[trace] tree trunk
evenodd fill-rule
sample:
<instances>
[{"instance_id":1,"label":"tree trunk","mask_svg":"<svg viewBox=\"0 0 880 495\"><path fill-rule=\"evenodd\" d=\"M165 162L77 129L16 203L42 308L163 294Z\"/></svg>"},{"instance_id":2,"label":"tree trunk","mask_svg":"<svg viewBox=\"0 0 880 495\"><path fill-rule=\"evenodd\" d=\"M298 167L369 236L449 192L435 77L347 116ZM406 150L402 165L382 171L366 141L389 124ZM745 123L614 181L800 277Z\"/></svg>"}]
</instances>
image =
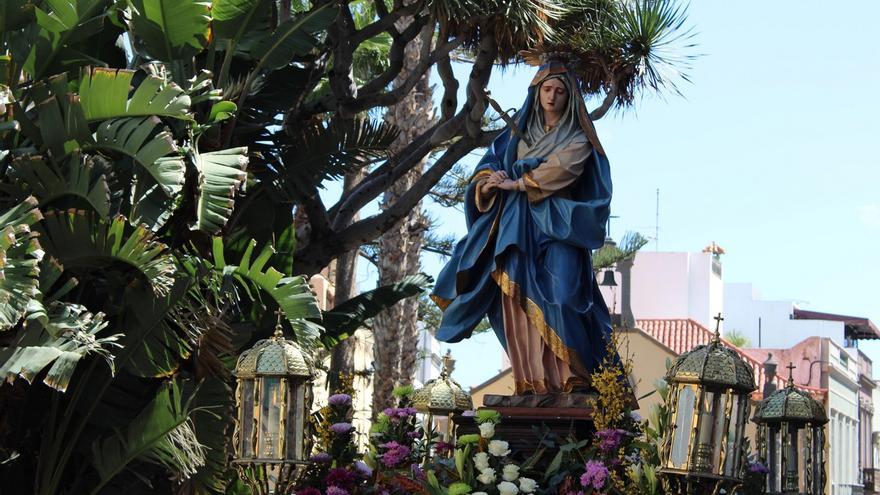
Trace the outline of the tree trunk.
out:
<instances>
[{"instance_id":1,"label":"tree trunk","mask_svg":"<svg viewBox=\"0 0 880 495\"><path fill-rule=\"evenodd\" d=\"M356 295L356 279L358 255L357 249L343 254L337 258L334 279L335 291L334 306L346 301ZM352 373L354 369L354 351L356 344L353 336L336 345L333 349L330 366L328 373L329 388L331 392L338 388L340 374ZM349 191L362 179L363 175L361 171L346 175L343 186L343 191ZM356 215L353 221L358 220Z\"/></svg>"},{"instance_id":2,"label":"tree trunk","mask_svg":"<svg viewBox=\"0 0 880 495\"><path fill-rule=\"evenodd\" d=\"M392 393L395 385L411 385L415 371L418 349L417 298L409 298L382 312L373 319L375 370L373 400L373 415L394 404ZM380 237L378 260L379 280L381 285L395 283L405 276L420 272L420 256L424 234L428 227L428 219L422 210L420 202L408 216ZM390 108L384 118L400 129L401 134L390 148L391 153L396 154L436 122L428 71L400 103ZM384 194L381 208L386 209L395 204L400 196L410 189L424 171L424 160L395 183ZM431 31L423 31L421 35L406 46L404 68L394 83L397 88L405 81L418 62L422 44L430 41ZM402 21L405 25L411 22L410 18Z\"/></svg>"}]
</instances>

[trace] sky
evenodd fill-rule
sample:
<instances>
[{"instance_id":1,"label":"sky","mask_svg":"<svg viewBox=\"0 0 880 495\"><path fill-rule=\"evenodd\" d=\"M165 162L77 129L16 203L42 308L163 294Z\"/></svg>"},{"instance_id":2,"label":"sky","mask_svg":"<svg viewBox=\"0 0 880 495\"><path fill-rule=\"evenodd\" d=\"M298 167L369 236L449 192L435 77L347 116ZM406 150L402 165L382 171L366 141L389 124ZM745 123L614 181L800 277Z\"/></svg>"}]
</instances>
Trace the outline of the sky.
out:
<instances>
[{"instance_id":1,"label":"sky","mask_svg":"<svg viewBox=\"0 0 880 495\"><path fill-rule=\"evenodd\" d=\"M694 28L697 58L688 73L692 82L679 85L683 95L645 95L632 109L607 115L595 124L611 163L614 186L611 233L617 240L628 230L655 238L656 192L659 188L659 237L643 249L666 251L699 251L714 240L727 251L723 258L725 282L751 282L765 300L795 300L805 309L868 317L880 324L880 192L879 117L880 53L876 40L880 2L869 0L830 3L813 0L790 0L721 2L701 0L690 2L688 24ZM501 368L502 350L490 332L460 344L448 345L457 361L454 377L466 388L492 377ZM494 72L488 89L503 108L520 107L535 69L528 66ZM463 214L443 211L440 230L460 234L464 232ZM863 342L858 345L880 366L880 343ZM434 256L425 256L424 270L435 277L443 264ZM375 286L375 275L365 270L360 281L368 288ZM458 66L455 71L464 75L470 67Z\"/></svg>"}]
</instances>

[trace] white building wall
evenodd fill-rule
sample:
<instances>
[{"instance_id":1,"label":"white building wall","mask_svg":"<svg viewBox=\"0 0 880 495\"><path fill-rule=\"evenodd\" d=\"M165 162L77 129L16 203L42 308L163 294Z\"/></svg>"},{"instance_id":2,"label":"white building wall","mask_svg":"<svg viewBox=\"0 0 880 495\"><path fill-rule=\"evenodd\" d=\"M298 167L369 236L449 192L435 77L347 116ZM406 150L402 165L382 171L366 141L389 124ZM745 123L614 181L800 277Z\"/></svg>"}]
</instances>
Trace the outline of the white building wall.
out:
<instances>
[{"instance_id":1,"label":"white building wall","mask_svg":"<svg viewBox=\"0 0 880 495\"><path fill-rule=\"evenodd\" d=\"M861 493L860 488L857 457L858 419L858 363L855 356L848 350L833 342L828 342L823 358L828 368L828 415L830 420L828 428L829 433L828 446L831 460L829 485L831 495L850 495L854 493Z\"/></svg>"},{"instance_id":2,"label":"white building wall","mask_svg":"<svg viewBox=\"0 0 880 495\"><path fill-rule=\"evenodd\" d=\"M842 322L818 320L796 320L791 318L796 304L792 301L771 301L761 300L756 290L749 283L725 283L724 287L725 329L729 332L734 330L747 337L753 347L786 348L792 347L808 336L816 336L829 338L839 345L844 345L844 326Z\"/></svg>"},{"instance_id":3,"label":"white building wall","mask_svg":"<svg viewBox=\"0 0 880 495\"><path fill-rule=\"evenodd\" d=\"M719 312L723 312L724 300L723 296L724 286L722 276L712 271L712 255L707 253L663 252L638 252L633 262L631 301L633 313L636 319L692 319L708 328L714 328L714 316ZM620 285L613 289L602 287L602 293L610 309L616 306L616 312L621 313ZM620 273L615 273L617 283L621 284ZM601 272L598 276L600 281L605 277Z\"/></svg>"}]
</instances>

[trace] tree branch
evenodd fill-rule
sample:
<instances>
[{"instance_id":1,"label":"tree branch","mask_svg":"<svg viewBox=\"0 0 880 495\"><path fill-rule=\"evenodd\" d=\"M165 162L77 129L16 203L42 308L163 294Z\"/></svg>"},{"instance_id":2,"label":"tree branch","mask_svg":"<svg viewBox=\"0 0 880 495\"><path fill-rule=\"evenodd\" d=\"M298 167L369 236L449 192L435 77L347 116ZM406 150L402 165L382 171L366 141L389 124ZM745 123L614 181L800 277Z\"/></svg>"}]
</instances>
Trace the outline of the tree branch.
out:
<instances>
[{"instance_id":1,"label":"tree branch","mask_svg":"<svg viewBox=\"0 0 880 495\"><path fill-rule=\"evenodd\" d=\"M618 95L615 85L615 88L609 91L606 95L601 105L588 114L592 122L601 119L612 107Z\"/></svg>"},{"instance_id":2,"label":"tree branch","mask_svg":"<svg viewBox=\"0 0 880 495\"><path fill-rule=\"evenodd\" d=\"M337 229L351 218L364 206L377 197L401 177L418 164L432 149L430 138L433 128L428 130L411 143L397 155L388 160L375 171L367 176L350 194L346 199L341 197L338 208L334 206L330 212L333 219L333 226Z\"/></svg>"},{"instance_id":3,"label":"tree branch","mask_svg":"<svg viewBox=\"0 0 880 495\"><path fill-rule=\"evenodd\" d=\"M357 97L357 86L353 79L352 71L353 55L357 45L351 41L355 31L354 19L346 2L339 7L339 14L328 34L331 38L331 44L334 54L333 65L328 75L330 88L336 101L347 101Z\"/></svg>"},{"instance_id":4,"label":"tree branch","mask_svg":"<svg viewBox=\"0 0 880 495\"><path fill-rule=\"evenodd\" d=\"M485 90L490 78L493 66L492 66L497 54L497 48L494 35L491 30L485 29L481 31L482 37L479 44L477 55L472 68L467 90L468 98L466 106L469 110L468 116L465 126L466 131L469 136L476 139L482 134L482 121L487 105Z\"/></svg>"},{"instance_id":5,"label":"tree branch","mask_svg":"<svg viewBox=\"0 0 880 495\"><path fill-rule=\"evenodd\" d=\"M452 69L450 56L439 60L436 67L444 87L444 93L441 102L441 121L447 121L453 116L457 107L457 94L459 86L459 82L455 77Z\"/></svg>"},{"instance_id":6,"label":"tree branch","mask_svg":"<svg viewBox=\"0 0 880 495\"><path fill-rule=\"evenodd\" d=\"M454 164L476 147L479 141L471 138L463 138L452 145L417 182L392 205L381 213L356 222L342 229L334 235L321 238L313 238L313 242L297 251L295 258L297 262L297 271L304 274L315 273L340 253L349 251L374 240L406 216Z\"/></svg>"}]
</instances>

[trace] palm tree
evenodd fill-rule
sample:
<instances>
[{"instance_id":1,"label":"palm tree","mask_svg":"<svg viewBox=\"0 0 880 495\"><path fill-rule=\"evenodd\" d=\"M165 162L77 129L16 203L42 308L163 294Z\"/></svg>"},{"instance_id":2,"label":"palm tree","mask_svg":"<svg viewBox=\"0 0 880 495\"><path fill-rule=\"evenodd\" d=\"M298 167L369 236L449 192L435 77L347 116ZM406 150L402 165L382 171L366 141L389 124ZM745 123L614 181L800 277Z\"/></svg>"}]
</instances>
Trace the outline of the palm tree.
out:
<instances>
[{"instance_id":1,"label":"palm tree","mask_svg":"<svg viewBox=\"0 0 880 495\"><path fill-rule=\"evenodd\" d=\"M238 106L214 84L223 78L232 81L231 54L218 63L220 75L202 69L216 53L208 46L222 42L231 46L259 6L232 2L176 1L118 3L102 0L32 2L17 0L0 5L2 56L0 75L0 330L0 369L11 384L0 388L0 462L5 489L43 494L170 490L223 493L231 476L227 468L229 422L232 406L229 371L237 351L269 333L274 309L281 308L289 335L307 349L333 345L382 308L420 290L428 280L415 277L361 296L322 315L304 276L293 276L294 229L291 205L282 193L301 184L293 178L261 188L248 167L253 151L243 146L225 147ZM369 159L376 153L363 143L385 142L392 131L362 119L349 125L312 125L295 137L314 146L304 179ZM327 9L317 9L264 31L255 66L272 66L285 42L285 56L310 53L316 42L312 34L326 24ZM264 73L258 68L236 83L238 102ZM249 181L254 187L246 197L241 193Z\"/></svg>"}]
</instances>

